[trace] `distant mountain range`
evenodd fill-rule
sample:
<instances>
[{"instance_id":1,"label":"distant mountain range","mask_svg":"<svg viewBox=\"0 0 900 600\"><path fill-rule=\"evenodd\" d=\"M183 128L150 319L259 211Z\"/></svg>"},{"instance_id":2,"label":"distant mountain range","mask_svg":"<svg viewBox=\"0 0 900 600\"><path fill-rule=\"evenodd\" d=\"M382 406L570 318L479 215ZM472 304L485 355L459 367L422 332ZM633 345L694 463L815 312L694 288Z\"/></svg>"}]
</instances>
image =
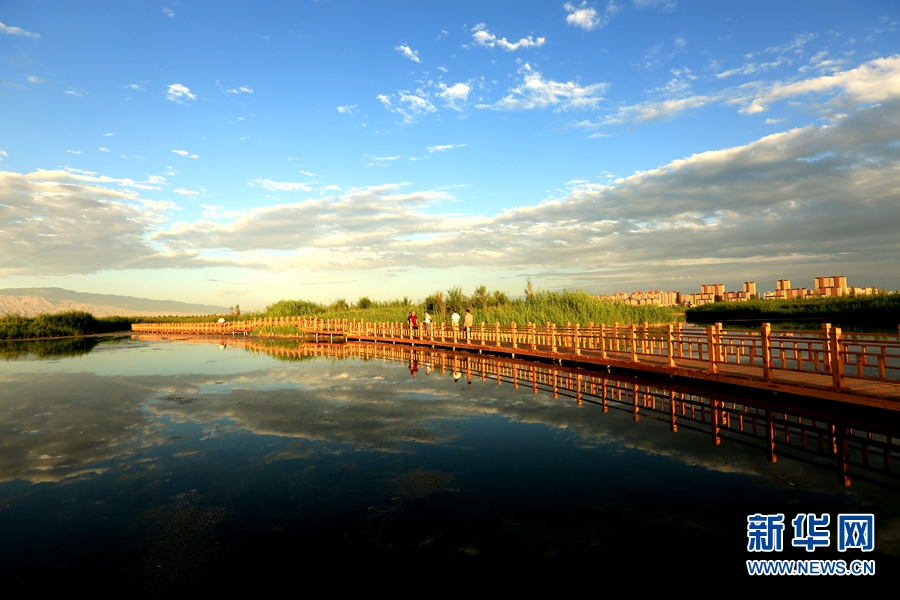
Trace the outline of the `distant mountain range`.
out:
<instances>
[{"instance_id":1,"label":"distant mountain range","mask_svg":"<svg viewBox=\"0 0 900 600\"><path fill-rule=\"evenodd\" d=\"M197 304L166 300L157 300L127 296L103 294L83 293L61 288L10 288L0 289L0 314L17 314L30 317L44 313L54 313L75 310L91 312L96 317L116 315L127 316L139 315L144 316L228 314L229 308L220 306Z\"/></svg>"}]
</instances>

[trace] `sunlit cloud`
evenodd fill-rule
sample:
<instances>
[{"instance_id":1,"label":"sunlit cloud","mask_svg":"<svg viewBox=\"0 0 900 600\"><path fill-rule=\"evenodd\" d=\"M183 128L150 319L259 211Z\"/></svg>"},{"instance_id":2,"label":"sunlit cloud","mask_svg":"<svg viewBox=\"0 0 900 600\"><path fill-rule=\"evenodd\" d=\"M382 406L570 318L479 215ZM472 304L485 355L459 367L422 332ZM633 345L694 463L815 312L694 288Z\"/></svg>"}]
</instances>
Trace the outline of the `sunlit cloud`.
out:
<instances>
[{"instance_id":1,"label":"sunlit cloud","mask_svg":"<svg viewBox=\"0 0 900 600\"><path fill-rule=\"evenodd\" d=\"M443 145L439 145L428 147L427 150L429 153L440 152L456 148L461 148L466 146L469 144L465 143L463 144L455 145L451 144Z\"/></svg>"},{"instance_id":2,"label":"sunlit cloud","mask_svg":"<svg viewBox=\"0 0 900 600\"><path fill-rule=\"evenodd\" d=\"M491 48L495 47L499 47L507 51L515 51L522 48L539 47L543 45L546 41L544 37L539 37L535 39L531 36L522 38L517 42L509 42L505 37L499 38L488 31L484 23L481 23L472 28L472 33L473 43L479 46Z\"/></svg>"},{"instance_id":3,"label":"sunlit cloud","mask_svg":"<svg viewBox=\"0 0 900 600\"><path fill-rule=\"evenodd\" d=\"M404 122L411 123L428 114L437 110L432 102L428 93L421 90L412 91L408 90L403 90L394 94L388 95L381 94L376 97L388 111L393 112L403 117Z\"/></svg>"},{"instance_id":4,"label":"sunlit cloud","mask_svg":"<svg viewBox=\"0 0 900 600\"><path fill-rule=\"evenodd\" d=\"M589 31L607 25L615 15L622 9L611 0L602 14L597 11L594 7L589 6L586 1L577 6L568 2L563 6L568 13L566 17L567 24L584 29Z\"/></svg>"},{"instance_id":5,"label":"sunlit cloud","mask_svg":"<svg viewBox=\"0 0 900 600\"><path fill-rule=\"evenodd\" d=\"M437 96L443 99L448 107L460 111L467 101L472 88L469 84L460 82L449 86L443 83L439 83L438 87L441 91L437 93Z\"/></svg>"},{"instance_id":6,"label":"sunlit cloud","mask_svg":"<svg viewBox=\"0 0 900 600\"><path fill-rule=\"evenodd\" d=\"M221 85L219 81L216 81L216 85L221 89L223 93L234 95L243 94L252 94L254 90L247 86L241 86L237 88L225 88Z\"/></svg>"},{"instance_id":7,"label":"sunlit cloud","mask_svg":"<svg viewBox=\"0 0 900 600\"><path fill-rule=\"evenodd\" d=\"M607 87L605 83L582 85L576 82L560 82L544 79L541 73L532 69L527 62L518 70L522 78L517 86L509 90L508 95L492 105L479 105L479 108L493 108L499 110L519 110L540 109L552 107L558 110L571 110L595 108L603 98L603 94Z\"/></svg>"},{"instance_id":8,"label":"sunlit cloud","mask_svg":"<svg viewBox=\"0 0 900 600\"><path fill-rule=\"evenodd\" d=\"M86 274L104 269L155 268L177 264L188 265L193 255L172 253L153 246L144 238L159 226L165 212L174 208L170 203L142 199L133 191L126 189L112 189L108 186L159 189L136 182L66 170L53 170L23 174L0 171L0 196L5 206L0 215L0 228L7 232L0 240L0 274L9 275L39 272L46 275Z\"/></svg>"},{"instance_id":9,"label":"sunlit cloud","mask_svg":"<svg viewBox=\"0 0 900 600\"><path fill-rule=\"evenodd\" d=\"M168 86L166 94L168 100L178 103L183 103L184 99L196 100L196 95L191 92L189 88L179 83L175 83Z\"/></svg>"},{"instance_id":10,"label":"sunlit cloud","mask_svg":"<svg viewBox=\"0 0 900 600\"><path fill-rule=\"evenodd\" d=\"M900 95L900 54L891 57L874 59L853 69L787 82L758 82L729 88L703 95L690 95L620 107L618 111L605 119L606 124L638 123L672 118L687 110L699 108L711 104L720 104L739 107L739 113L754 114L766 111L770 105L778 101L816 94L827 96L819 102L828 107L838 107L880 102Z\"/></svg>"},{"instance_id":11,"label":"sunlit cloud","mask_svg":"<svg viewBox=\"0 0 900 600\"><path fill-rule=\"evenodd\" d=\"M403 56L417 63L422 63L418 55L418 51L413 50L407 45L401 45L394 48L396 50Z\"/></svg>"},{"instance_id":12,"label":"sunlit cloud","mask_svg":"<svg viewBox=\"0 0 900 600\"><path fill-rule=\"evenodd\" d=\"M310 191L312 190L311 186L305 183L293 182L282 182L274 181L267 179L259 178L247 184L253 186L259 186L271 191Z\"/></svg>"},{"instance_id":13,"label":"sunlit cloud","mask_svg":"<svg viewBox=\"0 0 900 600\"><path fill-rule=\"evenodd\" d=\"M34 33L30 32L18 27L13 26L13 27L8 26L0 22L0 33L4 34L13 35L18 35L37 39L41 35Z\"/></svg>"}]
</instances>

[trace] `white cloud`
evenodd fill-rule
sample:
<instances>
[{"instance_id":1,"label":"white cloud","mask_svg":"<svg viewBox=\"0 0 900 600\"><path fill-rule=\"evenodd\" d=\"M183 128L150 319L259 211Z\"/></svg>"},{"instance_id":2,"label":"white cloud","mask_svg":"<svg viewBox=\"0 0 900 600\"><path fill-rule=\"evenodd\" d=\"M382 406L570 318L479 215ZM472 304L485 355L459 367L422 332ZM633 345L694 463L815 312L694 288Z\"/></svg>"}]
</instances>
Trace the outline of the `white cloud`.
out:
<instances>
[{"instance_id":1,"label":"white cloud","mask_svg":"<svg viewBox=\"0 0 900 600\"><path fill-rule=\"evenodd\" d=\"M2 159L4 158L8 158L8 156L9 156L7 152L0 150L0 161L4 160Z\"/></svg>"},{"instance_id":2,"label":"white cloud","mask_svg":"<svg viewBox=\"0 0 900 600\"><path fill-rule=\"evenodd\" d=\"M193 198L200 195L200 191L188 190L183 188L179 188L172 191L174 193Z\"/></svg>"},{"instance_id":3,"label":"white cloud","mask_svg":"<svg viewBox=\"0 0 900 600\"><path fill-rule=\"evenodd\" d=\"M447 86L444 82L437 85L441 91L437 93L437 96L443 98L447 105L454 110L461 110L463 105L467 102L468 96L472 89L470 85L466 83L457 83L451 86Z\"/></svg>"},{"instance_id":4,"label":"white cloud","mask_svg":"<svg viewBox=\"0 0 900 600\"><path fill-rule=\"evenodd\" d=\"M686 110L701 107L716 101L718 97L712 96L695 95L682 98L676 98L653 102L648 102L620 108L617 113L605 119L603 123L608 124L636 123L669 119Z\"/></svg>"},{"instance_id":5,"label":"white cloud","mask_svg":"<svg viewBox=\"0 0 900 600\"><path fill-rule=\"evenodd\" d=\"M235 211L216 209L198 220L169 223L160 214L172 206L145 201L121 187L159 184L159 179L143 183L76 172L0 173L0 196L11 210L0 211L0 228L10 233L0 239L0 271L7 273L75 273L120 268L199 266L219 261L275 271L357 269L371 274L392 267L428 268L447 263L482 269L579 271L572 286L595 287L598 281L648 283L673 277L700 279L725 270L748 277L776 279L791 268L811 274L848 271L862 284L895 286L891 279L900 247L895 231L900 215L896 192L900 184L900 98L893 97L868 108L847 108L842 119L766 136L746 145L700 153L603 184L570 181L565 196L483 217L440 211L455 199L443 190L408 191L400 184L356 188L330 196ZM308 185L273 181L277 191Z\"/></svg>"},{"instance_id":6,"label":"white cloud","mask_svg":"<svg viewBox=\"0 0 900 600\"><path fill-rule=\"evenodd\" d=\"M544 79L541 73L532 69L526 62L519 71L523 76L522 80L516 87L509 90L509 94L493 105L479 105L479 108L492 108L500 110L522 110L554 107L558 110L583 109L596 107L603 98L601 94L605 91L607 84L603 83L593 84L584 86L575 82L560 82Z\"/></svg>"},{"instance_id":7,"label":"white cloud","mask_svg":"<svg viewBox=\"0 0 900 600\"><path fill-rule=\"evenodd\" d=\"M176 13L175 13L170 9L167 7L163 7L161 11L169 17L174 17Z\"/></svg>"},{"instance_id":8,"label":"white cloud","mask_svg":"<svg viewBox=\"0 0 900 600\"><path fill-rule=\"evenodd\" d=\"M66 173L69 178L88 182L106 184L116 184L121 187L125 187L146 190L161 190L160 184L166 181L165 177L155 176L149 176L145 181L138 181L128 178L114 178L107 176L99 175L95 172L75 168L63 167L62 170Z\"/></svg>"},{"instance_id":9,"label":"white cloud","mask_svg":"<svg viewBox=\"0 0 900 600\"><path fill-rule=\"evenodd\" d=\"M108 149L104 147L100 147L99 150L103 152L110 152L109 149Z\"/></svg>"},{"instance_id":10,"label":"white cloud","mask_svg":"<svg viewBox=\"0 0 900 600\"><path fill-rule=\"evenodd\" d=\"M82 154L82 151L78 150L66 150L67 154L68 153L79 155Z\"/></svg>"},{"instance_id":11,"label":"white cloud","mask_svg":"<svg viewBox=\"0 0 900 600\"><path fill-rule=\"evenodd\" d=\"M487 217L440 213L439 206L453 199L442 191L403 192L397 184L362 188L335 196L224 213L216 219L172 224L147 238L168 247L194 251L202 257L216 249L232 260L260 261L269 256L268 269L383 269L397 266L423 268L445 263L491 269L579 270L578 286L595 283L602 274L593 266L603 264L603 277L644 283L676 274L696 278L728 269L758 278L776 275L792 265L818 264L826 273L841 267L862 280L895 272L894 263L900 249L895 230L900 214L895 192L900 186L900 100L894 99L872 108L855 110L831 125L811 126L765 137L744 146L704 152L604 184L573 182L564 198L550 198L538 205L518 207Z\"/></svg>"},{"instance_id":12,"label":"white cloud","mask_svg":"<svg viewBox=\"0 0 900 600\"><path fill-rule=\"evenodd\" d=\"M386 109L397 114L401 115L406 123L411 123L421 117L437 110L431 101L429 93L420 90L412 91L406 90L402 90L390 96L384 95L378 95L377 98Z\"/></svg>"},{"instance_id":13,"label":"white cloud","mask_svg":"<svg viewBox=\"0 0 900 600\"><path fill-rule=\"evenodd\" d=\"M175 83L168 86L166 94L167 99L177 103L183 103L183 99L196 100L196 95L192 93L189 88L179 83Z\"/></svg>"},{"instance_id":14,"label":"white cloud","mask_svg":"<svg viewBox=\"0 0 900 600\"><path fill-rule=\"evenodd\" d=\"M511 43L505 38L499 38L487 30L485 24L481 23L472 28L473 40L476 45L492 48L498 46L507 51L514 51L521 48L538 47L542 46L546 42L545 38L540 37L535 40L531 35L526 38L522 38L517 42Z\"/></svg>"},{"instance_id":15,"label":"white cloud","mask_svg":"<svg viewBox=\"0 0 900 600\"><path fill-rule=\"evenodd\" d=\"M778 124L785 121L785 118L769 118L765 120L766 125L767 124L774 125L774 124Z\"/></svg>"},{"instance_id":16,"label":"white cloud","mask_svg":"<svg viewBox=\"0 0 900 600\"><path fill-rule=\"evenodd\" d=\"M66 95L68 95L76 97L81 97L85 95L86 93L85 91L79 90L70 89L63 92Z\"/></svg>"},{"instance_id":17,"label":"white cloud","mask_svg":"<svg viewBox=\"0 0 900 600\"><path fill-rule=\"evenodd\" d=\"M23 174L0 171L0 193L5 207L0 216L0 228L7 232L0 240L0 273L7 275L25 274L60 275L93 273L105 269L150 268L179 265L189 266L193 254L168 252L147 241L146 236L158 228L165 212L174 207L170 204L143 200L132 191L110 189L100 183L122 181L103 177L92 177L60 170Z\"/></svg>"},{"instance_id":18,"label":"white cloud","mask_svg":"<svg viewBox=\"0 0 900 600\"><path fill-rule=\"evenodd\" d=\"M869 103L877 102L900 95L900 54L885 58L878 58L853 69L832 74L788 83L778 82L765 86L741 99L742 106L741 112L751 114L764 111L769 104L784 99L816 93L836 93L831 102L838 105Z\"/></svg>"},{"instance_id":19,"label":"white cloud","mask_svg":"<svg viewBox=\"0 0 900 600\"><path fill-rule=\"evenodd\" d=\"M880 102L900 95L900 54L891 57L875 59L853 69L789 82L755 82L725 89L705 95L690 95L621 107L616 113L603 120L607 124L642 122L671 118L686 110L697 108L713 103L739 106L739 113L754 114L764 112L771 103L801 96L818 94L820 103L826 107L839 107Z\"/></svg>"},{"instance_id":20,"label":"white cloud","mask_svg":"<svg viewBox=\"0 0 900 600\"><path fill-rule=\"evenodd\" d=\"M588 5L586 1L577 6L567 2L564 6L565 10L569 13L566 17L567 24L590 31L599 27L603 27L609 23L613 17L621 11L620 7L610 0L602 15L594 8Z\"/></svg>"},{"instance_id":21,"label":"white cloud","mask_svg":"<svg viewBox=\"0 0 900 600\"><path fill-rule=\"evenodd\" d=\"M31 83L36 84L42 84L46 83L46 81L36 76L27 76L27 80Z\"/></svg>"},{"instance_id":22,"label":"white cloud","mask_svg":"<svg viewBox=\"0 0 900 600\"><path fill-rule=\"evenodd\" d=\"M466 146L469 144L465 143L464 144L454 145L450 144L446 145L439 145L428 147L427 150L430 153L445 151L450 149L457 148L461 148Z\"/></svg>"},{"instance_id":23,"label":"white cloud","mask_svg":"<svg viewBox=\"0 0 900 600\"><path fill-rule=\"evenodd\" d=\"M0 33L12 35L19 35L36 39L40 37L40 35L35 33L29 32L18 27L11 27L4 24L0 21Z\"/></svg>"},{"instance_id":24,"label":"white cloud","mask_svg":"<svg viewBox=\"0 0 900 600\"><path fill-rule=\"evenodd\" d=\"M312 188L307 184L296 182L279 182L267 179L259 178L248 184L249 186L257 185L271 191L311 191Z\"/></svg>"},{"instance_id":25,"label":"white cloud","mask_svg":"<svg viewBox=\"0 0 900 600\"><path fill-rule=\"evenodd\" d=\"M357 106L355 103L354 105L349 105L339 106L335 109L340 113L345 114L353 114Z\"/></svg>"},{"instance_id":26,"label":"white cloud","mask_svg":"<svg viewBox=\"0 0 900 600\"><path fill-rule=\"evenodd\" d=\"M172 150L172 152L182 156L185 156L190 158L195 159L199 158L199 156L195 154L191 154L187 151L183 150Z\"/></svg>"},{"instance_id":27,"label":"white cloud","mask_svg":"<svg viewBox=\"0 0 900 600\"><path fill-rule=\"evenodd\" d=\"M417 63L422 63L418 55L418 51L414 51L407 45L401 45L394 48L395 50L399 51L401 55Z\"/></svg>"},{"instance_id":28,"label":"white cloud","mask_svg":"<svg viewBox=\"0 0 900 600\"><path fill-rule=\"evenodd\" d=\"M247 86L241 86L237 88L223 88L218 80L215 84L222 89L222 92L228 94L240 94L244 93L251 94L255 91Z\"/></svg>"},{"instance_id":29,"label":"white cloud","mask_svg":"<svg viewBox=\"0 0 900 600\"><path fill-rule=\"evenodd\" d=\"M125 88L130 89L137 91L145 91L144 87L143 89L139 84L128 84L124 86Z\"/></svg>"}]
</instances>

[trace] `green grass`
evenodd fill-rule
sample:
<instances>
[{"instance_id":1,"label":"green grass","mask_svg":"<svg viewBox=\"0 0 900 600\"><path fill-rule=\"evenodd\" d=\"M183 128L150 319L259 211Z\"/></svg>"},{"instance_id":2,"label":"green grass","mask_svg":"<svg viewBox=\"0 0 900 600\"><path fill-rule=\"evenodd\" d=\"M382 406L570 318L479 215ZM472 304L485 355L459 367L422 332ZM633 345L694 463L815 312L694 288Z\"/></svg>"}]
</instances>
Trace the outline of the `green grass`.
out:
<instances>
[{"instance_id":1,"label":"green grass","mask_svg":"<svg viewBox=\"0 0 900 600\"><path fill-rule=\"evenodd\" d=\"M548 322L563 325L568 322L586 325L590 322L609 324L615 322L626 324L647 322L652 324L669 323L677 320L676 311L667 307L633 306L598 299L582 291L570 291L554 292L544 291L535 293L528 299L518 299L486 308L475 308L469 303L462 303L457 308L462 316L466 308L470 308L476 324L483 322L490 324L498 322L505 326L512 322L523 324L530 322L544 324ZM327 309L315 316L320 318L362 320L369 322L405 322L410 311L415 310L421 323L426 309L430 310L435 323L445 322L450 324L451 308L448 302L443 314L432 305L424 303L404 305L380 306L366 309L351 308L346 310Z\"/></svg>"},{"instance_id":2,"label":"green grass","mask_svg":"<svg viewBox=\"0 0 900 600\"><path fill-rule=\"evenodd\" d=\"M865 323L895 328L900 321L900 293L895 292L868 296L852 296L787 300L756 300L745 302L719 302L686 309L686 320L701 323L742 320L767 322L785 320L816 320L822 322Z\"/></svg>"}]
</instances>

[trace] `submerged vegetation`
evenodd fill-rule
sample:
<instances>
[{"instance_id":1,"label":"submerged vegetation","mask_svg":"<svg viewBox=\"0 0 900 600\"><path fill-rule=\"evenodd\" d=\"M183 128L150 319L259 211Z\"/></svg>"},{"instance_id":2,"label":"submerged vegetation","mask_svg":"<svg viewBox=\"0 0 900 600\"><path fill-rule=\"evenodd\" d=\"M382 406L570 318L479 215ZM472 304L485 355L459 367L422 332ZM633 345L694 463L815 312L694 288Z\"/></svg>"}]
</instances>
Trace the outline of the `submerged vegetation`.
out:
<instances>
[{"instance_id":1,"label":"submerged vegetation","mask_svg":"<svg viewBox=\"0 0 900 600\"><path fill-rule=\"evenodd\" d=\"M110 340L99 337L77 337L60 339L33 341L14 341L4 344L0 344L0 357L6 361L15 360L25 356L32 355L39 359L60 358L67 358L89 354L98 344Z\"/></svg>"},{"instance_id":2,"label":"submerged vegetation","mask_svg":"<svg viewBox=\"0 0 900 600\"><path fill-rule=\"evenodd\" d=\"M711 323L721 321L754 321L767 322L783 320L799 321L804 320L814 320L822 322L837 321L844 323L866 323L896 326L900 321L900 293L895 292L865 296L824 297L819 298L784 300L753 300L745 302L718 302L687 309L686 316L689 321L701 323Z\"/></svg>"}]
</instances>

